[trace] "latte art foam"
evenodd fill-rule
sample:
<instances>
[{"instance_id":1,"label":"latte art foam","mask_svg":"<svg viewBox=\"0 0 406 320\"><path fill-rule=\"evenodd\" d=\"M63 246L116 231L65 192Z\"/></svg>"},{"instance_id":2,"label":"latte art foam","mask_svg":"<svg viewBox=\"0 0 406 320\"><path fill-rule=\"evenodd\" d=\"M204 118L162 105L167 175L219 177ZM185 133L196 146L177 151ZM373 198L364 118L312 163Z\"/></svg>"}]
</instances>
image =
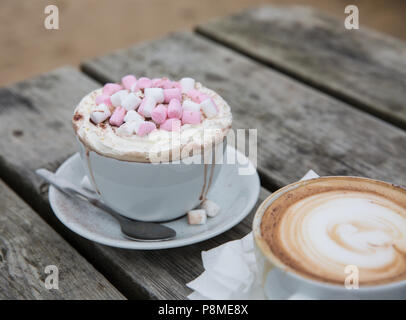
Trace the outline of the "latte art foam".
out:
<instances>
[{"instance_id":1,"label":"latte art foam","mask_svg":"<svg viewBox=\"0 0 406 320\"><path fill-rule=\"evenodd\" d=\"M276 256L285 264L308 276L320 280L342 284L346 276L344 270L347 265L354 265L358 267L360 284L373 284L384 283L406 278L406 196L394 198L387 197L387 190L379 186L360 191L358 185L336 185L338 189L325 183L321 187L315 183L307 187L301 188L283 195L272 204L265 213L261 227L262 234Z\"/></svg>"}]
</instances>

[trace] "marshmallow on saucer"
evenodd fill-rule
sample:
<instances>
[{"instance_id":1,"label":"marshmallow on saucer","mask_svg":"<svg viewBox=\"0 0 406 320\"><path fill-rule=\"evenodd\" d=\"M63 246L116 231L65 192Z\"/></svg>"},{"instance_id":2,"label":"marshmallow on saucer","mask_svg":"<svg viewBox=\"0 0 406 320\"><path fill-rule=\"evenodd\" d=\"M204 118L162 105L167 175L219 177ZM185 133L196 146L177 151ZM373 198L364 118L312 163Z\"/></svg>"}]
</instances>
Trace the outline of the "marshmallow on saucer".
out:
<instances>
[{"instance_id":1,"label":"marshmallow on saucer","mask_svg":"<svg viewBox=\"0 0 406 320\"><path fill-rule=\"evenodd\" d=\"M206 223L207 219L206 211L202 209L197 209L195 210L190 210L187 214L188 219L188 223L192 225L201 225Z\"/></svg>"},{"instance_id":2,"label":"marshmallow on saucer","mask_svg":"<svg viewBox=\"0 0 406 320\"><path fill-rule=\"evenodd\" d=\"M204 100L200 105L203 112L207 118L211 118L216 116L218 112L217 107L212 99L208 98L209 99Z\"/></svg>"},{"instance_id":3,"label":"marshmallow on saucer","mask_svg":"<svg viewBox=\"0 0 406 320\"><path fill-rule=\"evenodd\" d=\"M130 93L122 99L122 101L121 105L128 111L137 109L141 102L141 99L134 93Z\"/></svg>"},{"instance_id":4,"label":"marshmallow on saucer","mask_svg":"<svg viewBox=\"0 0 406 320\"><path fill-rule=\"evenodd\" d=\"M148 96L144 97L139 108L139 112L146 117L151 117L151 113L154 108L155 108L156 104L156 100L151 96Z\"/></svg>"},{"instance_id":5,"label":"marshmallow on saucer","mask_svg":"<svg viewBox=\"0 0 406 320\"><path fill-rule=\"evenodd\" d=\"M184 110L195 111L200 111L201 105L190 100L186 100L184 101L183 102L182 107Z\"/></svg>"},{"instance_id":6,"label":"marshmallow on saucer","mask_svg":"<svg viewBox=\"0 0 406 320\"><path fill-rule=\"evenodd\" d=\"M93 123L97 124L102 122L106 120L107 118L111 116L111 113L109 107L105 104L100 104L100 105L93 107L93 109L90 115L90 119L91 119Z\"/></svg>"},{"instance_id":7,"label":"marshmallow on saucer","mask_svg":"<svg viewBox=\"0 0 406 320\"><path fill-rule=\"evenodd\" d=\"M163 103L165 99L164 98L164 90L161 88L147 88L144 90L145 96L146 97L150 97L154 98L157 103Z\"/></svg>"},{"instance_id":8,"label":"marshmallow on saucer","mask_svg":"<svg viewBox=\"0 0 406 320\"><path fill-rule=\"evenodd\" d=\"M180 84L182 92L182 93L186 93L193 89L194 89L195 84L195 80L192 78L183 78L180 80Z\"/></svg>"},{"instance_id":9,"label":"marshmallow on saucer","mask_svg":"<svg viewBox=\"0 0 406 320\"><path fill-rule=\"evenodd\" d=\"M205 210L208 217L215 217L220 211L220 207L214 202L210 200L207 199L203 201L200 207Z\"/></svg>"},{"instance_id":10,"label":"marshmallow on saucer","mask_svg":"<svg viewBox=\"0 0 406 320\"><path fill-rule=\"evenodd\" d=\"M118 107L122 105L123 100L127 97L128 93L128 91L126 90L120 90L113 94L110 98L111 101L113 106Z\"/></svg>"}]
</instances>

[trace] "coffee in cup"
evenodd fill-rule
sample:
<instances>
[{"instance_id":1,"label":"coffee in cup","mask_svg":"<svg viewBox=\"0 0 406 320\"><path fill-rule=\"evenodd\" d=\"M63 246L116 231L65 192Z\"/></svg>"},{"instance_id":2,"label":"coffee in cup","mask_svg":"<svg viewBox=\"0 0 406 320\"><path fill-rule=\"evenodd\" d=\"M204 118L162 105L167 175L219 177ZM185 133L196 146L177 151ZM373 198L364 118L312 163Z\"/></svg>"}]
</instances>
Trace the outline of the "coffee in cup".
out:
<instances>
[{"instance_id":1,"label":"coffee in cup","mask_svg":"<svg viewBox=\"0 0 406 320\"><path fill-rule=\"evenodd\" d=\"M351 296L358 298L402 298L406 298L406 192L404 188L387 183L370 179L357 177L324 177L292 184L275 192L265 200L256 213L253 226L259 266L262 270L265 289L269 296L274 293L277 286L288 292L282 298L297 294L314 298L347 298ZM356 271L356 291L346 290L349 273Z\"/></svg>"},{"instance_id":2,"label":"coffee in cup","mask_svg":"<svg viewBox=\"0 0 406 320\"><path fill-rule=\"evenodd\" d=\"M359 285L370 285L383 284L406 279L406 190L383 182L359 178L344 177L340 178L325 178L317 179L282 195L267 208L262 218L261 232L272 253L282 263L303 276L320 281L339 284L343 284L346 276L345 268L351 264L359 269Z\"/></svg>"}]
</instances>

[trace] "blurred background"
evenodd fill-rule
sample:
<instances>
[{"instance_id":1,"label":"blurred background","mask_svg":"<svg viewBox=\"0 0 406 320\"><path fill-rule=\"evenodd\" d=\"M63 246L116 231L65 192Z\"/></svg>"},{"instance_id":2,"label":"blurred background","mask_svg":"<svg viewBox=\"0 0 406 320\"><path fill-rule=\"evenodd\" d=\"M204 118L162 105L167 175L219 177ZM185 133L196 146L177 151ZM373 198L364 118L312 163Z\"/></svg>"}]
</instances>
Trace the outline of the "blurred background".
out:
<instances>
[{"instance_id":1,"label":"blurred background","mask_svg":"<svg viewBox=\"0 0 406 320\"><path fill-rule=\"evenodd\" d=\"M249 7L264 4L291 5L309 5L344 20L344 7L349 4L357 5L360 12L360 25L376 29L391 36L406 39L405 23L406 13L406 0L250 0L55 0L51 1L35 0L0 0L0 86L12 83L55 68L67 64L78 66L80 61L107 53L114 50L127 47L135 43L160 37L170 32L185 29L191 29L196 25L219 16L229 15ZM44 7L53 3L59 7L59 30L45 30L44 25Z\"/></svg>"}]
</instances>

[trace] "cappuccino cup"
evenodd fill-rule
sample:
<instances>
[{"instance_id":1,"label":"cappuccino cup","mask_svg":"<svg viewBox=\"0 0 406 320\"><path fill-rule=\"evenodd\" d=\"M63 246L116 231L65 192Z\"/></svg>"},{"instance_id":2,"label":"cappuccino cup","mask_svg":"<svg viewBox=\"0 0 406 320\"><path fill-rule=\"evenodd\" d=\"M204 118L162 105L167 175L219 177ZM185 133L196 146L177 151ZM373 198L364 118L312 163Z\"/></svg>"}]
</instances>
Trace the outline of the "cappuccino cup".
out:
<instances>
[{"instance_id":1,"label":"cappuccino cup","mask_svg":"<svg viewBox=\"0 0 406 320\"><path fill-rule=\"evenodd\" d=\"M406 192L404 188L380 181L358 177L322 177L316 179L301 181L291 184L271 194L259 207L253 220L253 229L256 259L265 295L268 299L406 299Z\"/></svg>"}]
</instances>

